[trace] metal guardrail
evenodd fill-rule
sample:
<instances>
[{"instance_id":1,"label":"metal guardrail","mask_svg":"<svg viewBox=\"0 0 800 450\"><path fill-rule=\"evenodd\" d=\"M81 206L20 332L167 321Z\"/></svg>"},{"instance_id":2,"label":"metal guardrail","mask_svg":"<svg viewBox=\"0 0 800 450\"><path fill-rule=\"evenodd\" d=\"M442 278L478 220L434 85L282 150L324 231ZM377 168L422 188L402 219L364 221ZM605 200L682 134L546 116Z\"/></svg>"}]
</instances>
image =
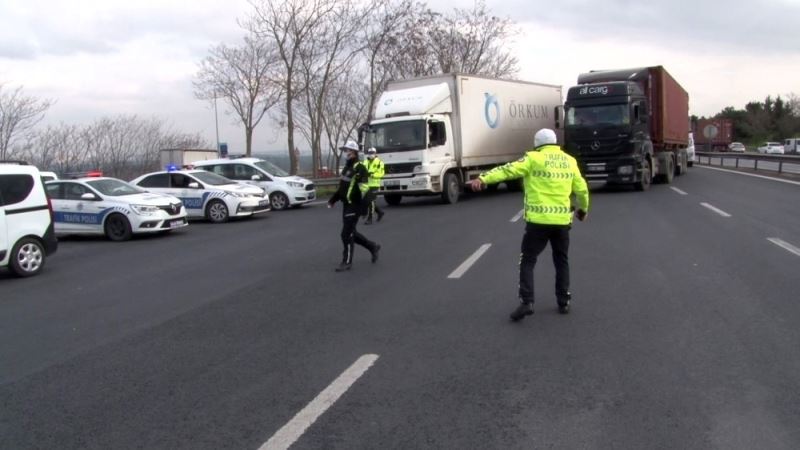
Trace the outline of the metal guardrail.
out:
<instances>
[{"instance_id":1,"label":"metal guardrail","mask_svg":"<svg viewBox=\"0 0 800 450\"><path fill-rule=\"evenodd\" d=\"M705 158L709 166L715 165L712 160L719 160L719 167L750 168L754 170L759 170L759 162L765 162L777 164L777 171L779 174L784 173L800 174L800 156L788 155L776 155L753 153L706 152L696 152L697 162L701 162L701 158ZM753 162L752 167L748 164L746 166L740 164L741 160ZM725 166L726 160L734 160L734 164ZM767 168L762 165L762 170L775 171L775 168Z\"/></svg>"},{"instance_id":2,"label":"metal guardrail","mask_svg":"<svg viewBox=\"0 0 800 450\"><path fill-rule=\"evenodd\" d=\"M327 177L325 178L308 178L317 186L334 186L338 184L340 180L338 177Z\"/></svg>"}]
</instances>

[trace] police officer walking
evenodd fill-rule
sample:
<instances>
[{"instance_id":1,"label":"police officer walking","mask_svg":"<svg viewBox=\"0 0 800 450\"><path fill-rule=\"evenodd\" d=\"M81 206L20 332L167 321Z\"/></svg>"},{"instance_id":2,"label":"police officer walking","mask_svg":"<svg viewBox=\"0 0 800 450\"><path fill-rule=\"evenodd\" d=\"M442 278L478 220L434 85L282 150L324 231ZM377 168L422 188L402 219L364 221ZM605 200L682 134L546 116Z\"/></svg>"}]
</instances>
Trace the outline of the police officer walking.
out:
<instances>
[{"instance_id":1,"label":"police officer walking","mask_svg":"<svg viewBox=\"0 0 800 450\"><path fill-rule=\"evenodd\" d=\"M381 246L369 240L357 231L356 227L359 219L366 207L365 196L368 191L368 174L364 165L358 160L359 148L355 141L349 140L340 150L347 152L347 161L343 169L338 189L328 202L328 208L332 208L337 201L341 199L343 206L343 224L341 234L343 246L343 255L341 264L335 269L338 273L352 269L354 248L356 244L370 250L372 263L377 262Z\"/></svg>"},{"instance_id":2,"label":"police officer walking","mask_svg":"<svg viewBox=\"0 0 800 450\"><path fill-rule=\"evenodd\" d=\"M576 195L578 206L576 213L579 220L586 220L589 208L589 193L587 185L574 158L563 151L556 143L556 135L551 129L541 129L534 135L534 150L527 152L523 158L488 171L470 182L470 187L477 192L487 185L509 180L522 178L524 183L524 213L526 228L521 247L521 256L519 268L519 295L521 303L509 316L514 322L533 314L534 292L534 280L533 273L537 257L550 242L556 274L556 297L559 313L569 314L571 295L568 257L569 237L573 213L571 202L572 193Z\"/></svg>"},{"instance_id":3,"label":"police officer walking","mask_svg":"<svg viewBox=\"0 0 800 450\"><path fill-rule=\"evenodd\" d=\"M367 218L364 225L369 225L373 223L373 214L377 215L377 221L380 222L384 215L384 213L377 204L377 192L381 185L381 180L385 173L385 167L383 161L377 157L377 152L374 147L370 147L366 152L367 160L363 163L367 170L369 177L369 183L368 181L369 190L367 198L368 205Z\"/></svg>"}]
</instances>

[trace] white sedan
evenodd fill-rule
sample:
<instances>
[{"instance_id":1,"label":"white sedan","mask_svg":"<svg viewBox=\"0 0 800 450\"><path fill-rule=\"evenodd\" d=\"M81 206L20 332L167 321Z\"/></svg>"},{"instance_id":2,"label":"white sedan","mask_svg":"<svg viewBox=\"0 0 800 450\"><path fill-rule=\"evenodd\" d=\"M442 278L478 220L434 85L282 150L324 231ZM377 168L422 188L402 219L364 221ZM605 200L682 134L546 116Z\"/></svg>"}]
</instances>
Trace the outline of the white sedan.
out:
<instances>
[{"instance_id":1,"label":"white sedan","mask_svg":"<svg viewBox=\"0 0 800 450\"><path fill-rule=\"evenodd\" d=\"M757 149L759 153L770 154L784 154L784 150L783 145L777 142L767 142L761 146Z\"/></svg>"},{"instance_id":2,"label":"white sedan","mask_svg":"<svg viewBox=\"0 0 800 450\"><path fill-rule=\"evenodd\" d=\"M52 204L54 216L54 226L56 234L93 234L104 235L114 241L129 240L133 234L163 232L187 226L187 213L180 200L174 197L148 193L123 181L113 178L99 177L52 181L47 182L45 187Z\"/></svg>"},{"instance_id":3,"label":"white sedan","mask_svg":"<svg viewBox=\"0 0 800 450\"><path fill-rule=\"evenodd\" d=\"M214 223L226 222L230 217L242 217L270 211L270 201L264 190L258 187L240 184L222 176L203 170L176 170L174 171L163 171L146 174L134 179L132 183L150 192L175 196L181 200L187 210L189 217L205 218Z\"/></svg>"}]
</instances>

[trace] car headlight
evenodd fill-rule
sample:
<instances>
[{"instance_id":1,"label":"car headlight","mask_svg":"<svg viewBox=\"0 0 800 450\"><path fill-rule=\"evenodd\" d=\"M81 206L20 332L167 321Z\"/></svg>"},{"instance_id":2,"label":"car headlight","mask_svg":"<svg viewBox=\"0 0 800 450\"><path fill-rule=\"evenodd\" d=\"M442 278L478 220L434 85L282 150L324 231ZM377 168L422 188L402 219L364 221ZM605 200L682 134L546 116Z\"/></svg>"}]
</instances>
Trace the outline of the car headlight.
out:
<instances>
[{"instance_id":1,"label":"car headlight","mask_svg":"<svg viewBox=\"0 0 800 450\"><path fill-rule=\"evenodd\" d=\"M248 197L249 194L245 193L237 192L229 192L229 194L235 197L240 198L244 198Z\"/></svg>"},{"instance_id":2,"label":"car headlight","mask_svg":"<svg viewBox=\"0 0 800 450\"><path fill-rule=\"evenodd\" d=\"M302 188L303 186L303 184L299 182L289 181L287 181L288 186L294 188Z\"/></svg>"},{"instance_id":3,"label":"car headlight","mask_svg":"<svg viewBox=\"0 0 800 450\"><path fill-rule=\"evenodd\" d=\"M158 206L146 205L137 205L131 204L130 206L132 210L136 213L140 215L152 215L158 212L159 210Z\"/></svg>"}]
</instances>

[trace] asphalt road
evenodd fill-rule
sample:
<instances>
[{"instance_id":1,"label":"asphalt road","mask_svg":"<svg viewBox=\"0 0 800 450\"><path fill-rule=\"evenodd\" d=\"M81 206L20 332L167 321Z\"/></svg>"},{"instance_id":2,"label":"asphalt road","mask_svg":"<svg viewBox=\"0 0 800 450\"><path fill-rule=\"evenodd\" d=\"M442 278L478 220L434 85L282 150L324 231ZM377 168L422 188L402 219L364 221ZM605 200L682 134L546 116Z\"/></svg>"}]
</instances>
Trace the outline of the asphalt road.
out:
<instances>
[{"instance_id":1,"label":"asphalt road","mask_svg":"<svg viewBox=\"0 0 800 450\"><path fill-rule=\"evenodd\" d=\"M359 229L384 246L378 264L371 264L367 252L358 248L353 272L333 273L340 258L340 213L318 205L220 225L198 222L171 235L114 243L92 238L67 238L39 277L21 280L0 274L0 448L256 449L288 429L292 448L372 449L377 448L573 448L800 449L800 303L798 299L800 256L790 250L800 246L800 184L781 183L697 166L670 185L654 185L649 193L595 189L589 221L573 226L571 251L573 310L569 316L557 315L549 250L542 255L536 271L537 314L516 325L506 318L516 304L516 268L523 223L512 221L521 208L521 194L473 195L453 206L441 206L433 199L412 199L389 209L383 223ZM485 243L491 246L458 278L447 278ZM350 380L335 396L321 395L342 378ZM353 376L349 368L366 356L372 363ZM311 414L317 420L286 428Z\"/></svg>"}]
</instances>

